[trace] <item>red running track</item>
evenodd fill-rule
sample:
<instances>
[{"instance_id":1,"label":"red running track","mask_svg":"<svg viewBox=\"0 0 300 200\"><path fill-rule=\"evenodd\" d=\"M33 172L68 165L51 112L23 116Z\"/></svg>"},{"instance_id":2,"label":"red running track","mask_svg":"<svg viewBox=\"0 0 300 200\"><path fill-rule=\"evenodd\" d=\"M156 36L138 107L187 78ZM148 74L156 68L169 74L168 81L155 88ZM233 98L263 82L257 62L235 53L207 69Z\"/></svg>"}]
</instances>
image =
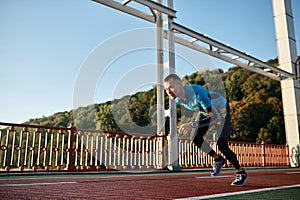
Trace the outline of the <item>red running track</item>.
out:
<instances>
[{"instance_id":1,"label":"red running track","mask_svg":"<svg viewBox=\"0 0 300 200\"><path fill-rule=\"evenodd\" d=\"M166 173L116 173L73 174L55 175L18 175L20 176L0 175L0 199L170 199L194 197L216 194L252 190L257 189L300 184L300 168L287 168L285 169L265 169L255 170L249 169L247 170L249 178L248 181L244 187L234 187L230 185L234 178L234 172L231 170L225 170L217 177L210 177L207 171L202 171L194 172L188 171L173 173L166 172Z\"/></svg>"}]
</instances>

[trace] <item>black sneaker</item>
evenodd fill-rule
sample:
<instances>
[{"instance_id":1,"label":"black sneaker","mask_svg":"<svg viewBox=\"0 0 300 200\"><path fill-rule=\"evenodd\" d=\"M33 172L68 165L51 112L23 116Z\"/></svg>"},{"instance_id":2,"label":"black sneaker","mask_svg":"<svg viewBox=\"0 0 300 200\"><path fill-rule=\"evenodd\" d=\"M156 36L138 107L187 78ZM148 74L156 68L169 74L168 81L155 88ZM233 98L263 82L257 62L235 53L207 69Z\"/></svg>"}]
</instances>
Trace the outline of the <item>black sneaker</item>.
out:
<instances>
[{"instance_id":1,"label":"black sneaker","mask_svg":"<svg viewBox=\"0 0 300 200\"><path fill-rule=\"evenodd\" d=\"M241 172L237 172L236 174L236 178L231 184L231 186L244 186L248 178L248 177L245 171Z\"/></svg>"},{"instance_id":2,"label":"black sneaker","mask_svg":"<svg viewBox=\"0 0 300 200\"><path fill-rule=\"evenodd\" d=\"M220 156L222 158L220 158L216 160L215 161L212 171L210 172L211 176L216 176L220 173L223 166L226 162L226 159L224 157Z\"/></svg>"}]
</instances>

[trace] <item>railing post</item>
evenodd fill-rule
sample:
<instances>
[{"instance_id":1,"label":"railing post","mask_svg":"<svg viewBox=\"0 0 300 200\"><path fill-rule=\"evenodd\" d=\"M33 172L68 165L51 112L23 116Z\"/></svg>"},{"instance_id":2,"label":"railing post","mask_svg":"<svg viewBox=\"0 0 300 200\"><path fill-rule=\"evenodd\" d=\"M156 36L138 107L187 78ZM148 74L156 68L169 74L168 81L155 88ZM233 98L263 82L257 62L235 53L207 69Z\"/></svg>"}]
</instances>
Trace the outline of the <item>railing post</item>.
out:
<instances>
[{"instance_id":1,"label":"railing post","mask_svg":"<svg viewBox=\"0 0 300 200\"><path fill-rule=\"evenodd\" d=\"M266 157L265 152L265 144L263 140L262 143L262 166L266 166L265 165L266 160L265 155Z\"/></svg>"},{"instance_id":2,"label":"railing post","mask_svg":"<svg viewBox=\"0 0 300 200\"><path fill-rule=\"evenodd\" d=\"M73 147L75 133L76 129L73 124L71 124L69 132L69 137L68 152L67 150L68 154L68 167L67 165L68 171L73 171L73 158L72 160L74 149L74 145Z\"/></svg>"},{"instance_id":3,"label":"railing post","mask_svg":"<svg viewBox=\"0 0 300 200\"><path fill-rule=\"evenodd\" d=\"M286 153L286 165L289 166L291 165L290 160L290 153L288 144L286 143L285 147Z\"/></svg>"}]
</instances>

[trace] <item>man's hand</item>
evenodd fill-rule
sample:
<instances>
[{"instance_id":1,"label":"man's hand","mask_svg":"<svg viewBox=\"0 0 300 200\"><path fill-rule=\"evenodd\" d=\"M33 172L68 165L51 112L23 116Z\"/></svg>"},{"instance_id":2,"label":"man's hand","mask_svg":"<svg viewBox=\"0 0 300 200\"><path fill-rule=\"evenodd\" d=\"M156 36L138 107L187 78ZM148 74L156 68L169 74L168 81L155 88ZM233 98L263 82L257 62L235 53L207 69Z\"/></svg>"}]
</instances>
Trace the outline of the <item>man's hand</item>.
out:
<instances>
[{"instance_id":1,"label":"man's hand","mask_svg":"<svg viewBox=\"0 0 300 200\"><path fill-rule=\"evenodd\" d=\"M181 125L177 127L179 132L179 133L186 134L190 132L192 128L191 122L187 123Z\"/></svg>"}]
</instances>

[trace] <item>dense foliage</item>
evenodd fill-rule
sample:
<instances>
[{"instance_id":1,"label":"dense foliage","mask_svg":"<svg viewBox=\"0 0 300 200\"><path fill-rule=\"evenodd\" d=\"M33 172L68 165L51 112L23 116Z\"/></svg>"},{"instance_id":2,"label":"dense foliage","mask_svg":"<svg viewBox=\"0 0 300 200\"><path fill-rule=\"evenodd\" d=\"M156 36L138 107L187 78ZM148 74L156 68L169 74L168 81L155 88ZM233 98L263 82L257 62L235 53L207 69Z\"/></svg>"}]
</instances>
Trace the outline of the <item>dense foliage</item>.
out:
<instances>
[{"instance_id":1,"label":"dense foliage","mask_svg":"<svg viewBox=\"0 0 300 200\"><path fill-rule=\"evenodd\" d=\"M235 69L233 73L225 79L225 84L227 91L227 96L230 102L231 114L231 120L233 132L231 139L238 141L243 141L260 142L284 144L286 143L285 137L283 113L282 107L280 83L264 76L249 72L243 69Z\"/></svg>"},{"instance_id":2,"label":"dense foliage","mask_svg":"<svg viewBox=\"0 0 300 200\"><path fill-rule=\"evenodd\" d=\"M203 85L211 90L219 92L227 97L230 101L231 113L231 118L233 133L230 140L238 141L259 142L278 144L286 144L285 135L281 96L280 83L269 78L246 70L238 67L233 67L225 73L221 70L197 72L183 77L183 82L187 84L198 84ZM81 107L68 112L60 112L48 117L44 117L36 119L31 119L25 123L32 124L68 127L72 122L77 128L86 129L93 129L142 133L147 133L152 134L156 132L156 87L153 87L150 91L140 92L133 95L99 104L95 104L85 107ZM194 114L178 107L177 112L178 123L182 123L189 120ZM166 109L168 106L168 97L165 96ZM166 123L166 134L168 134L168 120ZM274 64L277 60L272 60L268 62Z\"/></svg>"}]
</instances>

